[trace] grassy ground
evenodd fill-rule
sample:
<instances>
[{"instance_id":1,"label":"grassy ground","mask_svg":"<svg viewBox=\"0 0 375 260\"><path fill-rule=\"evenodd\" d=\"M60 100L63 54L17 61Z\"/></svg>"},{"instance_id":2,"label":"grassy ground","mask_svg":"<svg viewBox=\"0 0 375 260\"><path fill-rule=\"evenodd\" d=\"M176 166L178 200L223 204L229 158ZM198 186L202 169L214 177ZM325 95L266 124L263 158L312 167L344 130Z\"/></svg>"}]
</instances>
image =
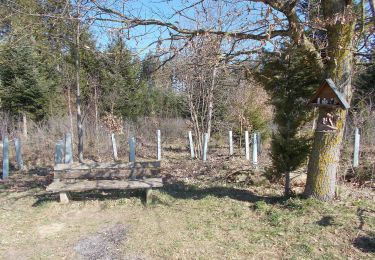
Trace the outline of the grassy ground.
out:
<instances>
[{"instance_id":1,"label":"grassy ground","mask_svg":"<svg viewBox=\"0 0 375 260\"><path fill-rule=\"evenodd\" d=\"M240 187L221 181L204 180L193 177L174 179L163 189L153 192L154 203L147 207L141 201L142 193L121 191L80 193L73 194L73 202L67 205L62 205L57 202L57 196L44 193L44 186L48 181L47 177L34 175L14 175L8 184L0 184L0 258L5 259L249 259L375 259L375 207L373 190L356 190L346 187L341 187L341 198L331 203L326 203L297 198L283 199L280 195L283 188L265 184L261 186L247 185Z\"/></svg>"}]
</instances>

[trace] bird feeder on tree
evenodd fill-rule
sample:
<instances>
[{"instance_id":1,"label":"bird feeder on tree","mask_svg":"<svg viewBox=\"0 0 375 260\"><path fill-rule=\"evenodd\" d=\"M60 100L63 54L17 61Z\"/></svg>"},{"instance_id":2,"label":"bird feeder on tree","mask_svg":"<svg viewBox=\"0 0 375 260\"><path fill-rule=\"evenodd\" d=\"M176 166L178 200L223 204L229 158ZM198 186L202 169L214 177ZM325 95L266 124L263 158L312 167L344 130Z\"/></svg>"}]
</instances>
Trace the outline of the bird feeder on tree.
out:
<instances>
[{"instance_id":1,"label":"bird feeder on tree","mask_svg":"<svg viewBox=\"0 0 375 260\"><path fill-rule=\"evenodd\" d=\"M326 79L321 85L314 95L310 99L309 103L311 106L318 107L321 111L325 113L325 116L321 117L317 125L317 131L324 132L333 132L337 130L336 123L339 117L334 114L335 110L340 109L346 110L350 108L349 104L344 97L344 96L336 87L332 79Z\"/></svg>"}]
</instances>

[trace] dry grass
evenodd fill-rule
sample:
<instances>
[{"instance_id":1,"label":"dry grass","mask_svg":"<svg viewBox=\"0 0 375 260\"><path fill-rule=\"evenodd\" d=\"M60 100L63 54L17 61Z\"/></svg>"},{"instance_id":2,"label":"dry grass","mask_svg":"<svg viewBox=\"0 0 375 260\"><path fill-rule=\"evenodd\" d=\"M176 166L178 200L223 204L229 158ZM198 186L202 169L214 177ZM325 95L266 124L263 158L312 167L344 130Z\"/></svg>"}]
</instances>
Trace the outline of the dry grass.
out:
<instances>
[{"instance_id":1,"label":"dry grass","mask_svg":"<svg viewBox=\"0 0 375 260\"><path fill-rule=\"evenodd\" d=\"M189 159L189 152L184 134L187 128L182 121L174 120L154 123L148 129L147 119L127 131L118 140L120 159L127 160L126 138L133 133L137 133L137 159L156 159L156 148L153 135L158 127L162 129L162 136L171 136L163 141L163 162L162 171L167 183L166 187L154 193L154 203L146 208L142 202L140 192L106 191L79 193L73 194L73 202L67 205L60 205L57 201L57 196L46 193L44 188L52 179L49 169L53 162L53 140L61 138L63 125L53 126L53 122L39 131L37 125L31 128L30 133L38 143L24 145L27 152L25 161L31 164L27 173L19 174L11 173L9 182L0 184L0 259L185 259L364 259L375 258L375 192L369 189L356 189L346 186L340 186L340 198L334 202L326 203L302 199L297 197L286 200L281 196L283 188L277 185L271 185L259 173L253 170L237 149L237 156L229 158L226 147L218 148L214 146L209 148L209 161L205 163ZM99 143L86 141L88 154L105 161L111 160L109 135L103 130L98 138ZM174 124L173 132L163 132L167 124ZM264 167L267 159L265 152L259 160ZM44 133L48 127L53 139ZM100 244L103 250L96 250ZM91 134L85 138L95 138ZM294 187L297 192L299 187Z\"/></svg>"},{"instance_id":2,"label":"dry grass","mask_svg":"<svg viewBox=\"0 0 375 260\"><path fill-rule=\"evenodd\" d=\"M49 176L27 175L13 175L9 183L0 185L0 259L86 259L94 254L87 251L97 243L111 243L100 259L165 259L340 259L345 258L362 259L375 257L375 219L374 192L369 190L355 190L345 186L341 186L341 198L331 203L325 203L297 198L285 200L281 197L282 187L265 184L260 185L234 185L226 182L228 172L235 172L241 169L251 175L246 162L236 159L237 170L227 162L222 164L212 161L206 164L186 160L165 162L163 171L169 184L164 189L154 192L154 203L147 207L142 204L140 192L104 191L73 194L74 201L67 205L61 205L56 201L57 197L44 192L44 187L49 181ZM123 228L121 239L105 235L116 226ZM86 248L84 252L78 250L83 244Z\"/></svg>"}]
</instances>

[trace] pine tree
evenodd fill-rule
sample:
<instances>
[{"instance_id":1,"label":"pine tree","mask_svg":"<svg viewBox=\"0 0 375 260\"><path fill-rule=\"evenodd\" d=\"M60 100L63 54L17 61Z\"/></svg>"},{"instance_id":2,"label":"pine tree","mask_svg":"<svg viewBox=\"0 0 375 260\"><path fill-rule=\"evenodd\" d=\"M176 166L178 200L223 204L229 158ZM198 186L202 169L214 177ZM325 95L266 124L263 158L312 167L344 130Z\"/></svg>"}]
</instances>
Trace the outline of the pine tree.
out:
<instances>
[{"instance_id":1,"label":"pine tree","mask_svg":"<svg viewBox=\"0 0 375 260\"><path fill-rule=\"evenodd\" d=\"M296 169L305 161L310 151L311 137L308 133L303 133L301 130L305 123L312 119L312 108L307 106L307 101L314 92L321 80L319 70L314 64L308 54L294 48L288 48L282 53L282 57L276 59L271 55L267 55L264 61L264 67L262 68L261 75L267 91L271 97L271 102L275 109L275 116L274 121L277 125L277 131L274 132L272 138L271 154L273 165L273 178L279 178L284 174L286 178L285 193L290 194L290 172ZM302 66L305 69L301 70Z\"/></svg>"},{"instance_id":2,"label":"pine tree","mask_svg":"<svg viewBox=\"0 0 375 260\"><path fill-rule=\"evenodd\" d=\"M1 90L2 109L9 112L14 115L18 115L21 113L27 113L35 120L42 120L48 113L49 98L48 94L51 83L43 73L37 58L30 47L23 47L25 48L9 49L6 51L2 52L0 68Z\"/></svg>"}]
</instances>

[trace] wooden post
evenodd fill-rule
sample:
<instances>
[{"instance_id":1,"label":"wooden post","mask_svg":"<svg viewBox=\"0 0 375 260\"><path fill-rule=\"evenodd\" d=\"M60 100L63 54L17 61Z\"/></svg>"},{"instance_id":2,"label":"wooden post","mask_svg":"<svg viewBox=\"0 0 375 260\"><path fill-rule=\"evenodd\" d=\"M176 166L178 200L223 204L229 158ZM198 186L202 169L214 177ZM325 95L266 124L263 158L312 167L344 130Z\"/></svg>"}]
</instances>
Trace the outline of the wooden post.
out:
<instances>
[{"instance_id":1,"label":"wooden post","mask_svg":"<svg viewBox=\"0 0 375 260\"><path fill-rule=\"evenodd\" d=\"M257 135L255 132L253 135L253 146L252 146L253 148L252 153L253 151L252 162L255 167L258 163L258 159L257 158L258 154L257 149L258 142L257 141Z\"/></svg>"},{"instance_id":2,"label":"wooden post","mask_svg":"<svg viewBox=\"0 0 375 260\"><path fill-rule=\"evenodd\" d=\"M136 150L136 142L134 137L130 137L129 140L129 162L135 162ZM131 179L136 179L135 170L133 167L131 170L130 176L131 174Z\"/></svg>"},{"instance_id":3,"label":"wooden post","mask_svg":"<svg viewBox=\"0 0 375 260\"><path fill-rule=\"evenodd\" d=\"M20 139L19 138L15 138L14 143L15 143L15 147L16 157L17 167L19 170L23 170L23 166L22 151L22 144Z\"/></svg>"},{"instance_id":4,"label":"wooden post","mask_svg":"<svg viewBox=\"0 0 375 260\"><path fill-rule=\"evenodd\" d=\"M136 150L136 142L134 137L130 137L132 138L129 138L129 162L135 162Z\"/></svg>"},{"instance_id":5,"label":"wooden post","mask_svg":"<svg viewBox=\"0 0 375 260\"><path fill-rule=\"evenodd\" d=\"M189 139L190 149L191 159L194 159L195 158L194 149L194 145L193 140L192 133L190 130L188 133Z\"/></svg>"},{"instance_id":6,"label":"wooden post","mask_svg":"<svg viewBox=\"0 0 375 260\"><path fill-rule=\"evenodd\" d=\"M59 164L63 163L63 140L59 140L56 144L55 151L55 164Z\"/></svg>"},{"instance_id":7,"label":"wooden post","mask_svg":"<svg viewBox=\"0 0 375 260\"><path fill-rule=\"evenodd\" d=\"M116 141L115 139L115 135L113 132L111 135L112 146L113 154L113 158L116 162L118 160L117 149Z\"/></svg>"},{"instance_id":8,"label":"wooden post","mask_svg":"<svg viewBox=\"0 0 375 260\"><path fill-rule=\"evenodd\" d=\"M204 142L203 157L203 161L207 161L207 157L208 145L208 133L205 133L204 136Z\"/></svg>"},{"instance_id":9,"label":"wooden post","mask_svg":"<svg viewBox=\"0 0 375 260\"><path fill-rule=\"evenodd\" d=\"M262 151L261 140L261 133L259 132L257 132L257 141L258 155L260 155Z\"/></svg>"},{"instance_id":10,"label":"wooden post","mask_svg":"<svg viewBox=\"0 0 375 260\"><path fill-rule=\"evenodd\" d=\"M147 188L145 191L145 204L147 205L152 203L152 188Z\"/></svg>"},{"instance_id":11,"label":"wooden post","mask_svg":"<svg viewBox=\"0 0 375 260\"><path fill-rule=\"evenodd\" d=\"M245 131L245 152L246 160L250 160L249 144L249 135L248 131Z\"/></svg>"},{"instance_id":12,"label":"wooden post","mask_svg":"<svg viewBox=\"0 0 375 260\"><path fill-rule=\"evenodd\" d=\"M357 127L355 130L354 151L353 156L353 167L358 167L359 165L359 155L360 141L360 137L359 130Z\"/></svg>"},{"instance_id":13,"label":"wooden post","mask_svg":"<svg viewBox=\"0 0 375 260\"><path fill-rule=\"evenodd\" d=\"M4 180L8 178L9 174L9 141L7 136L4 136L3 141L3 172L2 179Z\"/></svg>"},{"instance_id":14,"label":"wooden post","mask_svg":"<svg viewBox=\"0 0 375 260\"><path fill-rule=\"evenodd\" d=\"M229 131L229 155L232 156L233 154L233 136L232 131Z\"/></svg>"},{"instance_id":15,"label":"wooden post","mask_svg":"<svg viewBox=\"0 0 375 260\"><path fill-rule=\"evenodd\" d=\"M59 195L60 199L60 203L65 204L69 203L70 198L70 194L67 192L60 192Z\"/></svg>"},{"instance_id":16,"label":"wooden post","mask_svg":"<svg viewBox=\"0 0 375 260\"><path fill-rule=\"evenodd\" d=\"M161 131L159 130L157 130L157 160L159 160L160 162L161 158Z\"/></svg>"},{"instance_id":17,"label":"wooden post","mask_svg":"<svg viewBox=\"0 0 375 260\"><path fill-rule=\"evenodd\" d=\"M73 163L72 145L72 138L71 133L66 133L65 136L65 156L64 163L69 164Z\"/></svg>"}]
</instances>

